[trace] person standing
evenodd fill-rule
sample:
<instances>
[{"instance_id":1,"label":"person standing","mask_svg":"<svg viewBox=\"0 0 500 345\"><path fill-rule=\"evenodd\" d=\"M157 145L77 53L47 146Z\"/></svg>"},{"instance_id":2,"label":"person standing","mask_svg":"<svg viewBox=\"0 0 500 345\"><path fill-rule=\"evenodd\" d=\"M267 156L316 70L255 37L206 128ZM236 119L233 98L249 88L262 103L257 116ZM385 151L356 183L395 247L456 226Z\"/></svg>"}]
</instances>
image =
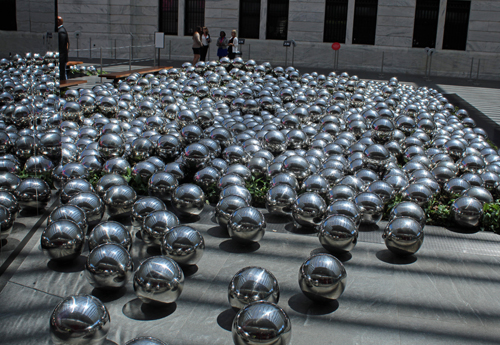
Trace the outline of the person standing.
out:
<instances>
[{"instance_id":1,"label":"person standing","mask_svg":"<svg viewBox=\"0 0 500 345\"><path fill-rule=\"evenodd\" d=\"M60 77L60 81L63 81L67 79L66 72L66 66L68 61L69 43L69 39L68 34L66 30L63 25L63 18L59 15L57 19L58 28L58 32L59 54L59 61Z\"/></svg>"},{"instance_id":2,"label":"person standing","mask_svg":"<svg viewBox=\"0 0 500 345\"><path fill-rule=\"evenodd\" d=\"M237 35L237 31L236 30L232 30L231 35L231 37L228 42L228 47L229 45L228 51L228 55L230 59L234 59L237 52L238 54L239 52L239 47Z\"/></svg>"},{"instance_id":3,"label":"person standing","mask_svg":"<svg viewBox=\"0 0 500 345\"><path fill-rule=\"evenodd\" d=\"M200 60L202 43L201 40L201 35L202 31L201 27L197 26L195 30L192 39L193 39L193 43L192 47L194 55L193 64L194 65Z\"/></svg>"},{"instance_id":4,"label":"person standing","mask_svg":"<svg viewBox=\"0 0 500 345\"><path fill-rule=\"evenodd\" d=\"M228 54L228 40L226 37L226 33L223 31L222 30L216 44L218 48L217 53L218 58L219 56L219 60L223 57L227 56Z\"/></svg>"},{"instance_id":5,"label":"person standing","mask_svg":"<svg viewBox=\"0 0 500 345\"><path fill-rule=\"evenodd\" d=\"M201 51L201 61L206 61L206 56L209 49L210 43L211 41L209 32L207 27L202 27L203 33L201 37L202 44Z\"/></svg>"}]
</instances>

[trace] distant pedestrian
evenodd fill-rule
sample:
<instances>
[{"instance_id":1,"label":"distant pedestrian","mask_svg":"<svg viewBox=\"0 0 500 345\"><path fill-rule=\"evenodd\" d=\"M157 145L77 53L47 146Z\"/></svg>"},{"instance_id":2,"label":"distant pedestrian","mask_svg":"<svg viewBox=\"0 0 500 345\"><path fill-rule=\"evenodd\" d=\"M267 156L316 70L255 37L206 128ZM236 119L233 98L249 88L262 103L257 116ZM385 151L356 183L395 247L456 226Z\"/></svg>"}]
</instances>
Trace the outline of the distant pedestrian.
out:
<instances>
[{"instance_id":1,"label":"distant pedestrian","mask_svg":"<svg viewBox=\"0 0 500 345\"><path fill-rule=\"evenodd\" d=\"M193 42L192 48L193 50L194 55L193 64L194 65L199 61L201 53L201 49L202 45L201 38L202 28L198 26L195 30L192 38Z\"/></svg>"},{"instance_id":2,"label":"distant pedestrian","mask_svg":"<svg viewBox=\"0 0 500 345\"><path fill-rule=\"evenodd\" d=\"M206 56L209 49L210 43L211 41L209 31L207 27L203 27L202 30L203 30L203 34L201 36L202 47L201 48L201 61L206 61Z\"/></svg>"},{"instance_id":3,"label":"distant pedestrian","mask_svg":"<svg viewBox=\"0 0 500 345\"><path fill-rule=\"evenodd\" d=\"M66 30L63 25L63 17L58 16L57 20L58 30L59 57L60 81L63 81L67 79L66 72L66 66L68 61L69 43L69 39L68 34Z\"/></svg>"},{"instance_id":4,"label":"distant pedestrian","mask_svg":"<svg viewBox=\"0 0 500 345\"><path fill-rule=\"evenodd\" d=\"M236 30L232 30L231 35L231 37L228 42L228 55L230 59L234 59L237 52L238 54L239 52L239 47L238 43L237 32Z\"/></svg>"},{"instance_id":5,"label":"distant pedestrian","mask_svg":"<svg viewBox=\"0 0 500 345\"><path fill-rule=\"evenodd\" d=\"M228 40L226 37L226 33L223 31L221 31L218 39L216 44L218 48L217 53L217 57L218 55L219 59L228 55Z\"/></svg>"}]
</instances>

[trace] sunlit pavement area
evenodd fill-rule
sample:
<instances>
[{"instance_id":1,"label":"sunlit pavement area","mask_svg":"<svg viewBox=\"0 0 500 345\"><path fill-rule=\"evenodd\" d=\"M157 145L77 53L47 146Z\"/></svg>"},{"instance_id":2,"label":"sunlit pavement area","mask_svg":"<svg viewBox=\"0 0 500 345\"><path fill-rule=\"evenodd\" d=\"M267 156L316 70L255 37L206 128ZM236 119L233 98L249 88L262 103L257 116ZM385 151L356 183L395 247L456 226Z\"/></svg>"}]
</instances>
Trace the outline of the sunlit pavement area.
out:
<instances>
[{"instance_id":1,"label":"sunlit pavement area","mask_svg":"<svg viewBox=\"0 0 500 345\"><path fill-rule=\"evenodd\" d=\"M315 304L302 295L298 285L299 267L310 254L324 251L315 234L296 232L290 220L271 217L263 209L267 222L266 234L258 244L245 248L235 245L213 219L214 207L207 205L200 218L191 220L190 225L201 232L205 239L206 250L198 265L184 272L186 276L183 292L177 302L164 308L147 307L135 296L131 282L124 288L114 293L106 293L92 288L85 277L84 265L88 248L74 264L63 266L51 262L40 250L40 237L49 213L60 202L56 194L44 210L21 212L9 237L0 252L0 331L2 344L50 344L49 317L56 304L70 294L93 294L104 302L110 313L111 321L107 344L122 344L137 336L154 336L171 345L232 344L231 323L235 314L228 303L227 288L230 280L237 271L246 266L261 266L271 271L277 277L281 290L279 304L292 319L292 345L349 344L498 344L500 337L500 236L486 232L471 233L464 230L426 226L424 244L417 254L405 259L396 258L386 249L382 237L384 221L376 227L360 229L359 241L351 254L340 257L347 271L347 285L344 294L333 304ZM482 81L475 83L449 78L434 78L430 81L401 74L400 81L437 88L444 93L454 94L485 116L482 102L475 103L469 93L481 87L496 95L491 101L500 102L499 82ZM136 267L146 257L160 254L145 247L128 218L116 219L129 227L133 234L132 256ZM383 78L374 73L358 72L358 77L365 79L388 79L393 76L387 72ZM477 97L484 97L485 108L490 97L478 92ZM301 73L314 71L300 68ZM90 87L95 80L89 79Z\"/></svg>"}]
</instances>

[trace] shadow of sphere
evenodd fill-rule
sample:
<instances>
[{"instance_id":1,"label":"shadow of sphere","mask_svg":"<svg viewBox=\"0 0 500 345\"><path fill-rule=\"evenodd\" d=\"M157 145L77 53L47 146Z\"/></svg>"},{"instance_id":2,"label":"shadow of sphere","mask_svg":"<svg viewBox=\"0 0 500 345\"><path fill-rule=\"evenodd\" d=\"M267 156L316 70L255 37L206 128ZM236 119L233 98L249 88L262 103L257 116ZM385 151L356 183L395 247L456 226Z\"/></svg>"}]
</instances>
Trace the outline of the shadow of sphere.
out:
<instances>
[{"instance_id":1,"label":"shadow of sphere","mask_svg":"<svg viewBox=\"0 0 500 345\"><path fill-rule=\"evenodd\" d=\"M229 253L241 254L242 253L251 253L256 251L260 248L260 244L257 242L252 243L247 245L241 244L231 239L224 241L218 245L220 249Z\"/></svg>"},{"instance_id":2,"label":"shadow of sphere","mask_svg":"<svg viewBox=\"0 0 500 345\"><path fill-rule=\"evenodd\" d=\"M403 256L398 256L386 249L385 250L377 251L376 256L379 260L389 264L400 265L404 265L411 264L417 261L417 257L415 255Z\"/></svg>"},{"instance_id":3,"label":"shadow of sphere","mask_svg":"<svg viewBox=\"0 0 500 345\"><path fill-rule=\"evenodd\" d=\"M288 300L288 304L292 310L305 315L326 315L334 312L338 309L339 305L338 300L326 301L320 303L312 301L303 294L301 293L297 293Z\"/></svg>"},{"instance_id":4,"label":"shadow of sphere","mask_svg":"<svg viewBox=\"0 0 500 345\"><path fill-rule=\"evenodd\" d=\"M230 332L232 331L232 323L237 313L234 309L230 308L229 308L220 313L217 318L217 322L220 327Z\"/></svg>"},{"instance_id":5,"label":"shadow of sphere","mask_svg":"<svg viewBox=\"0 0 500 345\"><path fill-rule=\"evenodd\" d=\"M126 287L125 286L115 290L109 290L94 288L91 293L91 294L99 299L104 303L116 301L125 295L127 291Z\"/></svg>"},{"instance_id":6,"label":"shadow of sphere","mask_svg":"<svg viewBox=\"0 0 500 345\"><path fill-rule=\"evenodd\" d=\"M335 254L331 253L327 250L326 249L321 247L322 248L317 248L311 251L310 255L325 254L329 254L334 256L343 263L348 261L352 259L352 254L349 252L341 254Z\"/></svg>"},{"instance_id":7,"label":"shadow of sphere","mask_svg":"<svg viewBox=\"0 0 500 345\"><path fill-rule=\"evenodd\" d=\"M67 273L72 273L84 271L87 258L86 256L79 255L76 259L69 262L56 262L58 261L52 259L47 263L47 267L51 270L56 272Z\"/></svg>"},{"instance_id":8,"label":"shadow of sphere","mask_svg":"<svg viewBox=\"0 0 500 345\"><path fill-rule=\"evenodd\" d=\"M138 297L128 302L124 305L122 309L122 313L129 318L134 320L141 321L147 321L158 320L167 317L175 312L177 305L175 302L173 303L161 305L152 305L144 304Z\"/></svg>"},{"instance_id":9,"label":"shadow of sphere","mask_svg":"<svg viewBox=\"0 0 500 345\"><path fill-rule=\"evenodd\" d=\"M207 232L210 236L218 238L230 238L230 237L227 231L218 226L216 226L207 230Z\"/></svg>"}]
</instances>

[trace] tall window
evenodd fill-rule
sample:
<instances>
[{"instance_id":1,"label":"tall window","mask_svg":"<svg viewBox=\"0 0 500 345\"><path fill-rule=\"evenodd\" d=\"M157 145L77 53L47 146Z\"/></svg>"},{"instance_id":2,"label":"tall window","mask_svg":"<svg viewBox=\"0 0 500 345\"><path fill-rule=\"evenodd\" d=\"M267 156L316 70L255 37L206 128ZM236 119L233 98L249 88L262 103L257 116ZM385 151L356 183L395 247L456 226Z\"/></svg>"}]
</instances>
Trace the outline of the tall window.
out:
<instances>
[{"instance_id":1,"label":"tall window","mask_svg":"<svg viewBox=\"0 0 500 345\"><path fill-rule=\"evenodd\" d=\"M375 41L377 14L378 0L355 0L355 5L353 29L353 34L352 43L357 44L374 45Z\"/></svg>"},{"instance_id":2,"label":"tall window","mask_svg":"<svg viewBox=\"0 0 500 345\"><path fill-rule=\"evenodd\" d=\"M289 0L269 0L268 3L266 33L266 39L279 39L286 40L287 38L288 20L288 16Z\"/></svg>"},{"instance_id":3,"label":"tall window","mask_svg":"<svg viewBox=\"0 0 500 345\"><path fill-rule=\"evenodd\" d=\"M13 31L17 31L16 10L16 0L5 0L1 2L2 7L0 13L0 30Z\"/></svg>"},{"instance_id":4,"label":"tall window","mask_svg":"<svg viewBox=\"0 0 500 345\"><path fill-rule=\"evenodd\" d=\"M259 39L260 23L260 10L261 0L240 0L239 25L239 30L238 35L242 38L252 38Z\"/></svg>"},{"instance_id":5,"label":"tall window","mask_svg":"<svg viewBox=\"0 0 500 345\"><path fill-rule=\"evenodd\" d=\"M184 34L188 36L193 35L194 31L198 25L199 26L204 27L205 7L205 0L185 0L185 29Z\"/></svg>"},{"instance_id":6,"label":"tall window","mask_svg":"<svg viewBox=\"0 0 500 345\"><path fill-rule=\"evenodd\" d=\"M439 6L440 0L417 0L414 25L413 42L413 47L427 48L425 47L435 48L439 13Z\"/></svg>"},{"instance_id":7,"label":"tall window","mask_svg":"<svg viewBox=\"0 0 500 345\"><path fill-rule=\"evenodd\" d=\"M178 0L160 0L160 27L159 31L167 35L178 35Z\"/></svg>"},{"instance_id":8,"label":"tall window","mask_svg":"<svg viewBox=\"0 0 500 345\"><path fill-rule=\"evenodd\" d=\"M334 42L345 43L346 29L347 20L348 0L326 0L325 14L324 35L323 42Z\"/></svg>"},{"instance_id":9,"label":"tall window","mask_svg":"<svg viewBox=\"0 0 500 345\"><path fill-rule=\"evenodd\" d=\"M466 50L468 27L471 2L469 1L448 0L447 4L445 24L443 40L443 49L458 50Z\"/></svg>"}]
</instances>

